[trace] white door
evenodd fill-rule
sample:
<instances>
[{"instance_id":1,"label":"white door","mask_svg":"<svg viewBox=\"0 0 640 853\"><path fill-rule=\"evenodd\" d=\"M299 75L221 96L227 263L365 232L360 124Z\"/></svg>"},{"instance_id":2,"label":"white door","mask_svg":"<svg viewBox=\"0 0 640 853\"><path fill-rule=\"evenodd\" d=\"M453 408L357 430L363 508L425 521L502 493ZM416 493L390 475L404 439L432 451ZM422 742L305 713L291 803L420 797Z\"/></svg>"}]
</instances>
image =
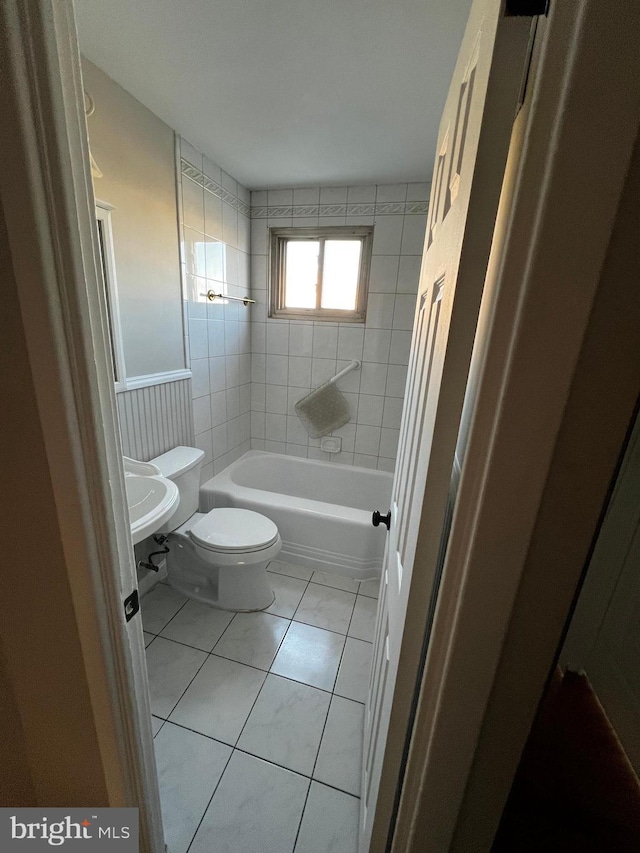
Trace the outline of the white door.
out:
<instances>
[{"instance_id":1,"label":"white door","mask_svg":"<svg viewBox=\"0 0 640 853\"><path fill-rule=\"evenodd\" d=\"M508 147L523 77L531 19L505 17L500 0L474 0L441 122L414 326L397 465L392 493L391 520L380 592L370 686L365 715L360 840L360 853L384 851L416 677L446 512L457 437L470 358Z\"/></svg>"}]
</instances>

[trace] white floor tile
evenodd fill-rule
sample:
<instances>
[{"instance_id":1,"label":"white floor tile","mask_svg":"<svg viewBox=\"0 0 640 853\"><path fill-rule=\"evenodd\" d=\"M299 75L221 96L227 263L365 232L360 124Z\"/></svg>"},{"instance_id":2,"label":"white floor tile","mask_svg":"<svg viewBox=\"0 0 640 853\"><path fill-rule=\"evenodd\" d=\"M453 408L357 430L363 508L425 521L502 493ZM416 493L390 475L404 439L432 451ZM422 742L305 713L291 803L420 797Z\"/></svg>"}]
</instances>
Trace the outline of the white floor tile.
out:
<instances>
[{"instance_id":1,"label":"white floor tile","mask_svg":"<svg viewBox=\"0 0 640 853\"><path fill-rule=\"evenodd\" d=\"M188 853L267 853L290 853L293 849L308 787L308 780L292 772L236 751L232 757Z\"/></svg>"},{"instance_id":2,"label":"white floor tile","mask_svg":"<svg viewBox=\"0 0 640 853\"><path fill-rule=\"evenodd\" d=\"M335 687L335 694L362 703L366 702L369 683L372 651L372 644L348 636L345 646Z\"/></svg>"},{"instance_id":3,"label":"white floor tile","mask_svg":"<svg viewBox=\"0 0 640 853\"><path fill-rule=\"evenodd\" d=\"M143 631L143 638L144 640L145 648L149 646L150 643L154 640L156 635Z\"/></svg>"},{"instance_id":4,"label":"white floor tile","mask_svg":"<svg viewBox=\"0 0 640 853\"><path fill-rule=\"evenodd\" d=\"M269 571L288 576L297 578L308 581L310 580L313 574L312 570L282 561L271 561L268 567Z\"/></svg>"},{"instance_id":5,"label":"white floor tile","mask_svg":"<svg viewBox=\"0 0 640 853\"><path fill-rule=\"evenodd\" d=\"M286 619L266 613L259 612L255 613L238 613L214 648L215 654L262 669L268 670L272 663L277 651L290 623Z\"/></svg>"},{"instance_id":6,"label":"white floor tile","mask_svg":"<svg viewBox=\"0 0 640 853\"><path fill-rule=\"evenodd\" d=\"M275 601L265 612L291 619L298 605L307 586L307 581L301 579L290 577L272 572L267 572L268 577L273 589L275 596Z\"/></svg>"},{"instance_id":7,"label":"white floor tile","mask_svg":"<svg viewBox=\"0 0 640 853\"><path fill-rule=\"evenodd\" d=\"M159 718L152 715L151 719L152 723L152 733L154 737L155 737L164 724L165 722L164 720Z\"/></svg>"},{"instance_id":8,"label":"white floor tile","mask_svg":"<svg viewBox=\"0 0 640 853\"><path fill-rule=\"evenodd\" d=\"M163 583L158 583L146 594L142 598L140 603L143 626L145 630L153 634L159 634L160 632L187 600L187 596L182 595Z\"/></svg>"},{"instance_id":9,"label":"white floor tile","mask_svg":"<svg viewBox=\"0 0 640 853\"><path fill-rule=\"evenodd\" d=\"M292 770L310 776L313 769L331 699L330 694L316 688L273 675L269 675L252 710L238 743L238 748Z\"/></svg>"},{"instance_id":10,"label":"white floor tile","mask_svg":"<svg viewBox=\"0 0 640 853\"><path fill-rule=\"evenodd\" d=\"M167 722L154 742L167 853L186 853L194 834L225 768L232 751L231 747Z\"/></svg>"},{"instance_id":11,"label":"white floor tile","mask_svg":"<svg viewBox=\"0 0 640 853\"><path fill-rule=\"evenodd\" d=\"M271 668L273 673L329 691L333 688L345 640L344 636L293 621Z\"/></svg>"},{"instance_id":12,"label":"white floor tile","mask_svg":"<svg viewBox=\"0 0 640 853\"><path fill-rule=\"evenodd\" d=\"M359 582L353 579L330 573L315 571L311 579L313 583L315 583L355 593L358 593Z\"/></svg>"},{"instance_id":13,"label":"white floor tile","mask_svg":"<svg viewBox=\"0 0 640 853\"><path fill-rule=\"evenodd\" d=\"M317 584L310 583L297 609L294 617L296 621L339 633L346 634L352 614L356 596L352 593Z\"/></svg>"},{"instance_id":14,"label":"white floor tile","mask_svg":"<svg viewBox=\"0 0 640 853\"><path fill-rule=\"evenodd\" d=\"M171 720L192 729L234 746L266 677L265 672L222 658L210 656L171 715Z\"/></svg>"},{"instance_id":15,"label":"white floor tile","mask_svg":"<svg viewBox=\"0 0 640 853\"><path fill-rule=\"evenodd\" d=\"M211 651L233 618L235 613L216 609L202 602L189 600L161 632L161 636L207 651Z\"/></svg>"},{"instance_id":16,"label":"white floor tile","mask_svg":"<svg viewBox=\"0 0 640 853\"><path fill-rule=\"evenodd\" d=\"M377 610L378 600L362 595L358 595L348 632L349 636L370 642L373 642Z\"/></svg>"},{"instance_id":17,"label":"white floor tile","mask_svg":"<svg viewBox=\"0 0 640 853\"><path fill-rule=\"evenodd\" d=\"M360 583L359 594L369 597L377 599L379 598L379 593L380 579L377 578L372 580L364 581Z\"/></svg>"},{"instance_id":18,"label":"white floor tile","mask_svg":"<svg viewBox=\"0 0 640 853\"><path fill-rule=\"evenodd\" d=\"M356 796L360 795L364 710L364 705L334 695L332 701L315 768L313 775L314 779L340 789Z\"/></svg>"},{"instance_id":19,"label":"white floor tile","mask_svg":"<svg viewBox=\"0 0 640 853\"><path fill-rule=\"evenodd\" d=\"M157 637L146 652L151 708L153 714L166 719L206 658L206 653L163 638Z\"/></svg>"},{"instance_id":20,"label":"white floor tile","mask_svg":"<svg viewBox=\"0 0 640 853\"><path fill-rule=\"evenodd\" d=\"M333 789L314 781L311 785L294 853L357 853L359 814L359 799Z\"/></svg>"}]
</instances>

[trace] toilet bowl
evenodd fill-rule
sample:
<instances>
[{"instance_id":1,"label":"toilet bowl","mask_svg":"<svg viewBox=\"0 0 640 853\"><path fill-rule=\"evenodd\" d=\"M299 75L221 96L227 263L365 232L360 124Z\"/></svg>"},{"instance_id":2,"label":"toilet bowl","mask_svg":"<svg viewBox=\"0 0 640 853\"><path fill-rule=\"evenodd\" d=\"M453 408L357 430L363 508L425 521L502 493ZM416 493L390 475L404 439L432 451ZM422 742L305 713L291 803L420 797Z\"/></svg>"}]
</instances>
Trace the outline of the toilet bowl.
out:
<instances>
[{"instance_id":1,"label":"toilet bowl","mask_svg":"<svg viewBox=\"0 0 640 853\"><path fill-rule=\"evenodd\" d=\"M187 596L224 610L245 611L263 610L272 604L274 596L266 571L268 565L280 552L282 545L277 526L265 516L249 510L225 507L213 509L206 513L198 512L200 472L204 456L203 451L187 447L178 447L151 460L162 476L175 482L180 492L180 504L175 514L160 531L168 536L167 579L170 585Z\"/></svg>"},{"instance_id":2,"label":"toilet bowl","mask_svg":"<svg viewBox=\"0 0 640 853\"><path fill-rule=\"evenodd\" d=\"M266 571L268 563L277 556L282 546L276 525L263 515L247 510L232 508L219 508L205 514L197 513L170 534L168 543L170 550L167 558L168 578L170 585L187 596L209 603L219 608L240 611L261 610L273 604L274 596Z\"/></svg>"}]
</instances>

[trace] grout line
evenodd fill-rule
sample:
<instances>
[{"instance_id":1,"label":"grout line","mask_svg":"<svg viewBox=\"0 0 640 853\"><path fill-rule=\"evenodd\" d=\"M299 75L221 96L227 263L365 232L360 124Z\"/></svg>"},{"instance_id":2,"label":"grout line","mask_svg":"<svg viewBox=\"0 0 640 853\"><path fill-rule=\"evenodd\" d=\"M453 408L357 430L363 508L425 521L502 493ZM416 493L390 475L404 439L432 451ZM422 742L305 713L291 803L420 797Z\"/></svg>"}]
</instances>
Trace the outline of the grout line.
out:
<instances>
[{"instance_id":1,"label":"grout line","mask_svg":"<svg viewBox=\"0 0 640 853\"><path fill-rule=\"evenodd\" d=\"M267 679L266 676L265 678L247 716L240 732L236 740L236 744L238 743L243 733L248 721L251 714L261 694ZM293 620L290 619L286 630L281 640L270 664L267 673L267 677L271 672L271 668L284 641L286 637L291 626ZM301 600L305 593L310 581L308 581L304 592L300 600Z\"/></svg>"},{"instance_id":2,"label":"grout line","mask_svg":"<svg viewBox=\"0 0 640 853\"><path fill-rule=\"evenodd\" d=\"M349 635L348 631L349 631L357 603L358 595L356 595L353 605L347 628L347 632L345 635L345 640L340 658L338 667L334 681L333 688L332 692L335 694L335 690L341 667Z\"/></svg>"},{"instance_id":3,"label":"grout line","mask_svg":"<svg viewBox=\"0 0 640 853\"><path fill-rule=\"evenodd\" d=\"M212 654L213 651L224 636L226 632L233 623L235 619L239 612L234 612L232 619L229 622L227 626L226 626L221 634L215 642L211 650L206 654ZM231 611L225 611L228 612L233 612Z\"/></svg>"},{"instance_id":4,"label":"grout line","mask_svg":"<svg viewBox=\"0 0 640 853\"><path fill-rule=\"evenodd\" d=\"M215 651L207 652L197 647L169 638L158 635L153 637L156 639L163 639L170 643L174 643L201 652L209 657L214 657L244 666L266 675L272 675L278 678L289 681L293 683L308 687L330 695L337 695L341 698L345 698L363 705L367 703L335 692L335 688L331 689L320 687L314 684L287 676L273 671L272 669L266 670L256 666L254 664L250 664L227 657ZM170 720L169 717L162 717L156 713L151 714L158 719L169 721L177 725L182 725L173 720ZM345 635L337 634L337 636L341 636L347 639L353 639L369 645L373 645L371 641L361 640L358 638L346 637ZM346 645L346 641L344 644L339 665L340 666ZM192 730L207 737L211 737L204 733L194 729ZM297 622L297 624L307 624L303 623ZM337 633L328 631L327 633ZM312 628L317 626L308 626ZM325 629L317 629L320 630L327 630Z\"/></svg>"},{"instance_id":5,"label":"grout line","mask_svg":"<svg viewBox=\"0 0 640 853\"><path fill-rule=\"evenodd\" d=\"M309 797L311 786L314 779L311 777L308 784L304 802L297 828L296 835L294 840L292 849L292 853L295 853L296 848L300 832L305 815Z\"/></svg>"},{"instance_id":6,"label":"grout line","mask_svg":"<svg viewBox=\"0 0 640 853\"><path fill-rule=\"evenodd\" d=\"M235 748L234 745L220 739L212 736L174 720L158 717L157 715L153 715L158 719L162 719L164 723L167 723L198 735L198 736L206 738L225 746L232 750Z\"/></svg>"},{"instance_id":7,"label":"grout line","mask_svg":"<svg viewBox=\"0 0 640 853\"><path fill-rule=\"evenodd\" d=\"M306 622L299 618L295 618L290 621L294 621L298 624L301 624L321 630L327 631L329 633L335 634L338 636L345 637L349 636L345 633L338 631L319 626L310 622Z\"/></svg>"},{"instance_id":8,"label":"grout line","mask_svg":"<svg viewBox=\"0 0 640 853\"><path fill-rule=\"evenodd\" d=\"M346 636L343 644L338 665L333 683L331 699L319 741L317 750L311 773L311 779L313 781L316 768L324 737L335 694L335 688L342 663L346 646ZM294 844L294 853L297 843L309 798L311 783L310 782L300 820ZM357 595L353 602L352 613L349 622L350 623L357 598Z\"/></svg>"},{"instance_id":9,"label":"grout line","mask_svg":"<svg viewBox=\"0 0 640 853\"><path fill-rule=\"evenodd\" d=\"M235 750L272 765L289 771L309 780L304 803L301 813L293 849L295 850L308 802L311 785L313 781L359 800L360 798L349 792L332 785L313 779L333 701L335 694L346 701L347 697L342 697L335 693L335 688L345 652L347 639L359 593L360 584L358 584L358 593L348 593L354 596L346 634L324 628L318 628L345 638L343 644L338 665L331 690L325 690L303 682L273 673L271 669L279 651L286 638L294 620L300 624L308 624L295 619L296 614L313 578L313 573L306 584L292 618L288 619L272 614L287 621L289 623L278 645L268 670L240 662L215 653L215 649L234 620L237 614L235 613L214 645L212 650L208 652L185 643L165 637L160 634L153 634L154 639L150 641L149 646L160 636L167 641L176 643L204 653L206 657L165 719L154 714L158 720L162 718L163 722L155 736L159 733L167 722L215 741L231 748L231 752L218 781L210 797L188 845L187 851L190 849L227 769ZM330 695L329 706L323 725L313 766L310 776L300 773L284 766L255 755L243 749L239 749L237 745L245 729L249 719L261 694L269 674L288 681L315 689ZM186 693L206 662L212 656L230 660L241 665L247 666L265 674L265 677L237 738L235 744L231 745L196 730L175 722L169 718ZM186 604L189 599L186 600L160 630L164 630ZM344 592L348 591L322 584L315 585ZM292 577L278 572L273 572L286 577ZM354 700L347 701L353 701L357 704L365 704ZM147 631L148 635L154 632ZM309 626L317 628L319 626Z\"/></svg>"},{"instance_id":10,"label":"grout line","mask_svg":"<svg viewBox=\"0 0 640 853\"><path fill-rule=\"evenodd\" d=\"M144 622L142 626L143 630L147 633L153 633L156 637L160 635L162 630L164 630L167 626L175 617L179 612L183 609L190 599L188 597L178 608L169 619L168 619L157 633L150 631L144 627ZM140 606L140 610L141 614L142 614L142 605L145 595L141 600ZM142 616L141 617L142 622Z\"/></svg>"},{"instance_id":11,"label":"grout line","mask_svg":"<svg viewBox=\"0 0 640 853\"><path fill-rule=\"evenodd\" d=\"M231 751L218 781L215 786L210 798L207 803L200 819L197 825L187 848L187 853L190 849L208 810L226 772L234 752L232 747Z\"/></svg>"},{"instance_id":12,"label":"grout line","mask_svg":"<svg viewBox=\"0 0 640 853\"><path fill-rule=\"evenodd\" d=\"M278 569L273 569L269 568L271 562L267 567L266 571L268 572L277 574L281 576L290 578L295 580L299 580L307 584L311 582L311 579L306 579L291 575L286 574L277 570Z\"/></svg>"},{"instance_id":13,"label":"grout line","mask_svg":"<svg viewBox=\"0 0 640 853\"><path fill-rule=\"evenodd\" d=\"M194 645L161 634L155 636L155 639L162 639L166 641L174 643L202 652L207 655L211 654L212 652ZM231 624L232 619L229 624ZM217 645L218 640L216 640ZM151 643L148 644L151 645Z\"/></svg>"},{"instance_id":14,"label":"grout line","mask_svg":"<svg viewBox=\"0 0 640 853\"><path fill-rule=\"evenodd\" d=\"M207 661L209 657L209 653L204 652L200 649L196 649L206 655L202 663L195 673L191 680L189 682L185 689L182 693L177 701L174 705L169 713L168 717L165 719L169 720L168 719L182 699L189 688ZM178 642L168 639L170 638L162 638L170 642ZM235 614L229 624L231 624L236 614ZM195 647L186 646L194 649ZM179 644L185 646L187 644ZM174 616L176 615L178 614L174 614Z\"/></svg>"},{"instance_id":15,"label":"grout line","mask_svg":"<svg viewBox=\"0 0 640 853\"><path fill-rule=\"evenodd\" d=\"M159 719L163 720L163 727L165 723L177 727L213 741L232 750L232 752L237 751L305 778L346 794L356 799L360 799L360 797L329 783L316 779L312 776L285 766L271 759L267 759L262 756L252 753L245 749L238 747L185 725L176 721L159 717L156 715L152 715ZM313 770L315 770L316 757Z\"/></svg>"},{"instance_id":16,"label":"grout line","mask_svg":"<svg viewBox=\"0 0 640 853\"><path fill-rule=\"evenodd\" d=\"M354 602L354 606L351 615L347 629L347 637L350 637L349 633L353 619L354 613L355 613L355 609L357 602L357 598L359 597L356 597L356 601ZM345 644L346 646L346 642L345 640Z\"/></svg>"}]
</instances>

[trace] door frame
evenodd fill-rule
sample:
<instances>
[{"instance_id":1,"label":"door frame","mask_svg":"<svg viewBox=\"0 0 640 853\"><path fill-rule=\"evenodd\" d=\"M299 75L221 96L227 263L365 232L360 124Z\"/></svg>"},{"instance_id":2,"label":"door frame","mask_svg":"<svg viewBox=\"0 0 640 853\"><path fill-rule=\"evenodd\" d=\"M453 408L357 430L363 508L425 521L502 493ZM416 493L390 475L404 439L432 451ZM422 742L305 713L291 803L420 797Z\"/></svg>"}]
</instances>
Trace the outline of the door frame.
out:
<instances>
[{"instance_id":1,"label":"door frame","mask_svg":"<svg viewBox=\"0 0 640 853\"><path fill-rule=\"evenodd\" d=\"M121 448L109 347L106 307L92 222L95 205L89 158L79 53L72 0L4 0L0 5L0 48L3 78L3 154L0 170L3 209L33 384L46 452L67 573L101 757L109 805L138 807L140 819L140 851L162 853L164 842L153 744L144 646L140 615L127 626L123 613L122 577L135 585L135 565L127 515ZM50 737L65 723L51 718Z\"/></svg>"},{"instance_id":2,"label":"door frame","mask_svg":"<svg viewBox=\"0 0 640 853\"><path fill-rule=\"evenodd\" d=\"M616 279L625 297L611 301L611 280L601 277L638 130L640 97L636 84L640 62L632 47L640 35L640 18L629 1L605 12L594 0L554 3L544 24L539 69L528 81L529 112L516 124L480 318L486 323L475 408L424 669L419 678L419 691L391 851L489 851L539 699L554 659L640 388L640 377L621 360L633 353L640 359L636 324L617 322L613 309L628 301L630 315L638 320L637 278ZM614 329L619 351L597 369L595 354L609 350ZM615 395L610 390L620 369L624 375ZM594 422L585 428L585 413L594 412Z\"/></svg>"}]
</instances>

